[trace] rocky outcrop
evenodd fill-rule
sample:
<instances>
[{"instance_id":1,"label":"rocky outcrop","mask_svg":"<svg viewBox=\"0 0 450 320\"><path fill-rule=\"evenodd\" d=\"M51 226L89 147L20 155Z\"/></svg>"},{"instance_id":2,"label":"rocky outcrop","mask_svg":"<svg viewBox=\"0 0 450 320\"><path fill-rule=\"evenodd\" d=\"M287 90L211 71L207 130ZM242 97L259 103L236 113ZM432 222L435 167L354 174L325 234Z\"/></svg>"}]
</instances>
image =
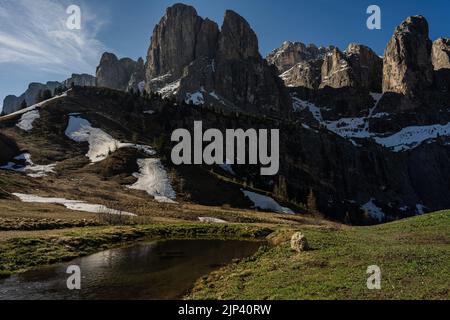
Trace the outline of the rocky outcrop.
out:
<instances>
[{"instance_id":1,"label":"rocky outcrop","mask_svg":"<svg viewBox=\"0 0 450 320\"><path fill-rule=\"evenodd\" d=\"M117 90L126 91L129 87L131 81L132 87L135 82L140 80L138 76L140 67L142 69L143 62L141 59L137 62L129 58L123 58L119 60L115 54L105 52L102 56L96 72L96 86L100 87L104 87Z\"/></svg>"},{"instance_id":2,"label":"rocky outcrop","mask_svg":"<svg viewBox=\"0 0 450 320\"><path fill-rule=\"evenodd\" d=\"M196 43L195 54L196 58L205 57L210 58L214 58L216 54L218 41L220 32L218 25L214 22L209 20L210 19L205 19L202 23L198 34Z\"/></svg>"},{"instance_id":3,"label":"rocky outcrop","mask_svg":"<svg viewBox=\"0 0 450 320\"><path fill-rule=\"evenodd\" d=\"M259 54L257 36L246 20L236 13L230 10L226 11L222 27L220 31L217 24L209 20L199 17L193 7L177 4L167 10L166 14L154 30L148 54L148 59L146 67L146 86L147 90L161 93L165 97L173 95L179 99L196 104L205 104L244 110L268 110L276 112L289 109L290 99L275 71Z\"/></svg>"},{"instance_id":4,"label":"rocky outcrop","mask_svg":"<svg viewBox=\"0 0 450 320\"><path fill-rule=\"evenodd\" d=\"M321 72L322 76L322 81L320 87L321 88L329 87L334 88L351 87L358 86L352 69L350 63L347 59L346 55L339 50L340 49L335 48L329 53L325 57Z\"/></svg>"},{"instance_id":5,"label":"rocky outcrop","mask_svg":"<svg viewBox=\"0 0 450 320\"><path fill-rule=\"evenodd\" d=\"M305 235L304 234L300 232L296 232L291 238L291 250L296 251L294 252L300 253L306 251L310 249L308 242Z\"/></svg>"},{"instance_id":6,"label":"rocky outcrop","mask_svg":"<svg viewBox=\"0 0 450 320\"><path fill-rule=\"evenodd\" d=\"M431 59L432 43L429 38L429 29L428 24L425 18L421 16L413 16L408 18L397 27L389 43L386 48L384 57L383 88L383 92L391 92L403 95L409 98L414 98L421 94L422 91L431 87L433 83L433 67Z\"/></svg>"},{"instance_id":7,"label":"rocky outcrop","mask_svg":"<svg viewBox=\"0 0 450 320\"><path fill-rule=\"evenodd\" d=\"M296 42L285 42L280 48L275 50L267 57L267 61L271 64L277 67L286 86L291 87L301 87L314 90L327 87L337 89L347 87L372 91L373 92L381 92L382 80L382 59L375 54L371 49L365 46L351 43L343 53L338 48L331 46L327 48L318 48L314 45L307 46L302 43Z\"/></svg>"},{"instance_id":8,"label":"rocky outcrop","mask_svg":"<svg viewBox=\"0 0 450 320\"><path fill-rule=\"evenodd\" d=\"M219 37L218 48L218 58L222 60L239 60L254 59L261 60L259 52L257 36L245 19L233 11L227 9L225 16L221 32Z\"/></svg>"},{"instance_id":9,"label":"rocky outcrop","mask_svg":"<svg viewBox=\"0 0 450 320\"><path fill-rule=\"evenodd\" d=\"M61 82L55 81L50 81L45 84L37 83L31 83L26 91L21 95L19 97L12 95L7 96L4 100L3 105L3 114L9 114L15 112L21 109L25 100L26 105L29 106L35 104L39 94L45 90L50 90L53 95L56 88L69 88L73 85L90 87L96 85L96 79L94 76L87 74L72 74L72 76L66 80Z\"/></svg>"},{"instance_id":10,"label":"rocky outcrop","mask_svg":"<svg viewBox=\"0 0 450 320\"><path fill-rule=\"evenodd\" d=\"M450 38L440 38L435 41L434 41L432 49L432 62L435 70L446 69L450 69Z\"/></svg>"},{"instance_id":11,"label":"rocky outcrop","mask_svg":"<svg viewBox=\"0 0 450 320\"><path fill-rule=\"evenodd\" d=\"M162 75L170 74L174 77L181 76L182 69L195 59L195 53L197 37L202 25L203 19L198 16L196 11L193 7L181 4L176 4L168 8L165 15L154 29L149 50L148 49L147 61L146 78L151 79L156 78Z\"/></svg>"},{"instance_id":12,"label":"rocky outcrop","mask_svg":"<svg viewBox=\"0 0 450 320\"><path fill-rule=\"evenodd\" d=\"M35 104L38 97L40 93L46 90L50 90L54 94L55 89L61 86L61 82L50 81L45 84L37 83L31 83L28 88L23 94L18 97L13 95L10 95L5 98L3 102L3 114L9 114L15 112L21 109L22 104L25 100L26 105L29 106Z\"/></svg>"},{"instance_id":13,"label":"rocky outcrop","mask_svg":"<svg viewBox=\"0 0 450 320\"><path fill-rule=\"evenodd\" d=\"M73 85L80 86L85 86L92 87L96 86L96 77L93 76L88 74L72 74L72 76L68 79L63 82L62 85L68 88L69 88Z\"/></svg>"},{"instance_id":14,"label":"rocky outcrop","mask_svg":"<svg viewBox=\"0 0 450 320\"><path fill-rule=\"evenodd\" d=\"M286 111L290 103L290 99L283 86L282 81L278 78L276 70L268 66L267 62L260 56L258 49L258 41L256 35L245 19L229 9L225 14L222 30L220 34L216 61L217 63L214 74L215 84L214 90L219 94L239 108L248 110L261 111L272 111L276 113L281 110Z\"/></svg>"},{"instance_id":15,"label":"rocky outcrop","mask_svg":"<svg viewBox=\"0 0 450 320\"><path fill-rule=\"evenodd\" d=\"M433 43L432 56L432 61L435 71L435 88L442 92L450 92L450 38L440 38Z\"/></svg>"},{"instance_id":16,"label":"rocky outcrop","mask_svg":"<svg viewBox=\"0 0 450 320\"><path fill-rule=\"evenodd\" d=\"M365 46L356 44L350 44L344 53L336 48L326 55L322 68L322 81L320 88L330 87L335 89L340 88L349 87L377 92L381 92L382 76L382 60L369 48Z\"/></svg>"},{"instance_id":17,"label":"rocky outcrop","mask_svg":"<svg viewBox=\"0 0 450 320\"><path fill-rule=\"evenodd\" d=\"M144 62L142 58L139 58L135 66L128 83L127 90L128 91L140 92L144 90L145 82L145 66Z\"/></svg>"},{"instance_id":18,"label":"rocky outcrop","mask_svg":"<svg viewBox=\"0 0 450 320\"><path fill-rule=\"evenodd\" d=\"M315 90L318 89L321 83L321 68L324 60L313 60L311 61L307 61L301 62L297 64L280 75L286 86L291 87L302 87Z\"/></svg>"},{"instance_id":19,"label":"rocky outcrop","mask_svg":"<svg viewBox=\"0 0 450 320\"><path fill-rule=\"evenodd\" d=\"M345 52L359 87L362 88L367 89L372 92L382 92L383 61L373 50L366 46L358 44L350 44L347 48Z\"/></svg>"},{"instance_id":20,"label":"rocky outcrop","mask_svg":"<svg viewBox=\"0 0 450 320\"><path fill-rule=\"evenodd\" d=\"M266 60L272 65L276 66L280 73L284 73L299 63L306 62L315 61L313 60L323 59L326 54L335 47L330 47L326 48L322 47L319 48L313 44L306 45L300 42L295 42L285 41L281 47L274 50L266 57Z\"/></svg>"}]
</instances>

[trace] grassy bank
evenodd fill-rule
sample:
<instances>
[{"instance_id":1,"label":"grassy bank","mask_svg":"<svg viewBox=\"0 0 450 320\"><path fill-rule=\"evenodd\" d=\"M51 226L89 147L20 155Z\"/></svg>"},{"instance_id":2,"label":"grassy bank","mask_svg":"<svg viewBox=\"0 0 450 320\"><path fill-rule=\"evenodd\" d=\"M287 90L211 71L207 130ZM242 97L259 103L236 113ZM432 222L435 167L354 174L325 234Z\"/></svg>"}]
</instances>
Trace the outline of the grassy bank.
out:
<instances>
[{"instance_id":1,"label":"grassy bank","mask_svg":"<svg viewBox=\"0 0 450 320\"><path fill-rule=\"evenodd\" d=\"M312 250L302 254L295 253L290 250L288 240L293 231L278 231L272 237L279 245L262 248L257 254L238 263L225 267L198 281L189 298L194 299L372 299L450 299L450 212L446 211L373 227L347 228L339 230L328 228L316 228L306 227L301 230L307 237ZM369 265L378 265L382 271L382 290L367 290L367 279L366 270Z\"/></svg>"},{"instance_id":2,"label":"grassy bank","mask_svg":"<svg viewBox=\"0 0 450 320\"><path fill-rule=\"evenodd\" d=\"M197 239L202 238L221 239L253 239L267 236L272 230L256 226L240 225L177 224L172 225L129 226L125 227L93 227L77 228L66 230L56 230L52 231L19 233L18 236L0 242L0 276L6 276L16 273L25 271L42 266L71 260L78 257L84 256L115 247L121 246L134 241L157 239Z\"/></svg>"}]
</instances>

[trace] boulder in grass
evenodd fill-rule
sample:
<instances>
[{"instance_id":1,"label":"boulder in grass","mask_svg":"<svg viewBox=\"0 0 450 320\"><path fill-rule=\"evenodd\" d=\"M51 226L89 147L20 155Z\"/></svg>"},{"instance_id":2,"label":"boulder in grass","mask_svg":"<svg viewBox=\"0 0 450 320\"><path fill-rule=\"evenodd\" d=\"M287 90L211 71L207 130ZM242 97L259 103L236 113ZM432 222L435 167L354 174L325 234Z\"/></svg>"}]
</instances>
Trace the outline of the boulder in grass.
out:
<instances>
[{"instance_id":1,"label":"boulder in grass","mask_svg":"<svg viewBox=\"0 0 450 320\"><path fill-rule=\"evenodd\" d=\"M294 234L291 239L291 249L299 253L306 251L308 251L310 248L307 240L305 235L303 233L299 232L298 232Z\"/></svg>"}]
</instances>

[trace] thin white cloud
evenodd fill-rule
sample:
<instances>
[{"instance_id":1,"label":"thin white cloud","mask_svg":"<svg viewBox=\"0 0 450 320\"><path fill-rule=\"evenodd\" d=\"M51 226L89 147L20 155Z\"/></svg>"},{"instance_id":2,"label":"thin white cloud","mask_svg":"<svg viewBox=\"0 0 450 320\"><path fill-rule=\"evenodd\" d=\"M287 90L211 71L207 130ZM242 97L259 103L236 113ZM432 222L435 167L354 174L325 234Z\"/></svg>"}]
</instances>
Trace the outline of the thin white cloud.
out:
<instances>
[{"instance_id":1,"label":"thin white cloud","mask_svg":"<svg viewBox=\"0 0 450 320\"><path fill-rule=\"evenodd\" d=\"M92 13L87 5L81 5L82 21L82 30L69 30L66 26L66 21L68 17L66 10L71 3L65 1L51 0L0 0L0 65L13 63L31 67L37 71L52 72L56 74L67 75L71 73L94 73L102 52L107 51L103 43L97 39L97 34L103 24L102 18Z\"/></svg>"}]
</instances>

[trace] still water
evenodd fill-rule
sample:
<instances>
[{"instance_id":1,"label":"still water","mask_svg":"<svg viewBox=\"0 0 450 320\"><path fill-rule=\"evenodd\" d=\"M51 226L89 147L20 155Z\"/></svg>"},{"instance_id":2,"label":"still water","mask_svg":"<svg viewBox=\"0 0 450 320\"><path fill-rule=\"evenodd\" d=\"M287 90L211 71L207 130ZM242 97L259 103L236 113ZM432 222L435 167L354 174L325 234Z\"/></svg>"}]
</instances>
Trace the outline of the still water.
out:
<instances>
[{"instance_id":1,"label":"still water","mask_svg":"<svg viewBox=\"0 0 450 320\"><path fill-rule=\"evenodd\" d=\"M149 243L143 243L123 248L108 250L67 263L32 271L0 280L0 300L18 299L22 300L35 299L72 299L76 300L83 299L173 299L182 298L192 287L196 280L230 262L234 259L248 257L255 253L262 244L258 242L244 241L196 240L175 240L171 241L157 241ZM81 270L81 290L67 290L66 280L70 275L65 273L69 265L78 265Z\"/></svg>"}]
</instances>

